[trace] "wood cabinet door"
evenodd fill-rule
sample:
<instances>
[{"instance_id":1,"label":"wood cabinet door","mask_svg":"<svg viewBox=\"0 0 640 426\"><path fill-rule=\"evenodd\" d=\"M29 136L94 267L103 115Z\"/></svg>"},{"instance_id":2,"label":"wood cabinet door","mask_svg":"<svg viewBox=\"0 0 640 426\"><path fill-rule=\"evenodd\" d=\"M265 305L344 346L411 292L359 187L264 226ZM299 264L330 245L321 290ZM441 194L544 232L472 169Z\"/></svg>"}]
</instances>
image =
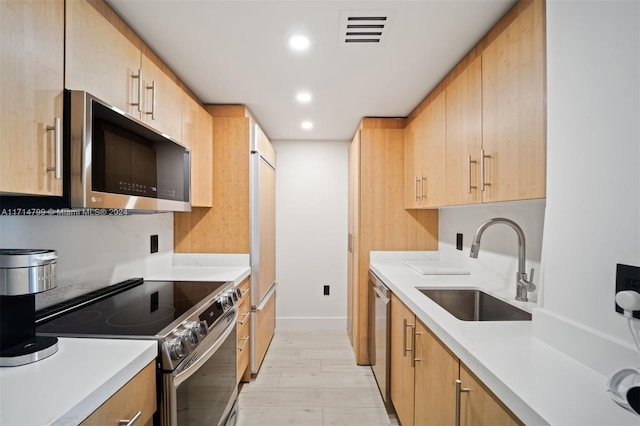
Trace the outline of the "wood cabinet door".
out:
<instances>
[{"instance_id":1,"label":"wood cabinet door","mask_svg":"<svg viewBox=\"0 0 640 426\"><path fill-rule=\"evenodd\" d=\"M143 92L142 120L151 126L177 140L181 140L182 122L182 97L183 91L163 70L144 54L141 54L141 61Z\"/></svg>"},{"instance_id":2,"label":"wood cabinet door","mask_svg":"<svg viewBox=\"0 0 640 426\"><path fill-rule=\"evenodd\" d=\"M445 94L443 90L405 129L405 181L404 185L405 197L405 208L423 208L440 206L445 204L445 171L446 157Z\"/></svg>"},{"instance_id":3,"label":"wood cabinet door","mask_svg":"<svg viewBox=\"0 0 640 426\"><path fill-rule=\"evenodd\" d=\"M459 361L435 336L423 323L417 320L416 330L415 392L415 425L423 426L430 425L437 426L454 424L455 418L455 382L458 377Z\"/></svg>"},{"instance_id":4,"label":"wood cabinet door","mask_svg":"<svg viewBox=\"0 0 640 426\"><path fill-rule=\"evenodd\" d=\"M142 81L134 76L138 75L140 68L141 54L139 49L120 32L90 4L84 0L66 0L65 85L67 89L85 91L139 119L141 107L139 98Z\"/></svg>"},{"instance_id":5,"label":"wood cabinet door","mask_svg":"<svg viewBox=\"0 0 640 426\"><path fill-rule=\"evenodd\" d=\"M500 402L482 382L473 375L463 363L460 363L460 378L462 388L467 388L468 392L462 392L460 401L460 425L477 426L522 425L522 423Z\"/></svg>"},{"instance_id":6,"label":"wood cabinet door","mask_svg":"<svg viewBox=\"0 0 640 426\"><path fill-rule=\"evenodd\" d=\"M191 207L213 207L213 141L212 116L187 94L183 92L182 113L182 143L191 148Z\"/></svg>"},{"instance_id":7,"label":"wood cabinet door","mask_svg":"<svg viewBox=\"0 0 640 426\"><path fill-rule=\"evenodd\" d=\"M425 110L425 125L423 129L424 133L422 137L425 143L424 176L421 176L422 195L421 196L424 206L429 207L436 207L445 205L446 201L446 186L445 182L446 154L446 109L445 92L443 91L429 104Z\"/></svg>"},{"instance_id":8,"label":"wood cabinet door","mask_svg":"<svg viewBox=\"0 0 640 426\"><path fill-rule=\"evenodd\" d=\"M0 192L45 195L62 195L62 180L55 178L55 172L47 170L56 166L56 162L62 154L56 147L56 133L61 147L64 73L64 2L60 0L29 2L2 0L0 7L0 120ZM47 130L57 126L57 130Z\"/></svg>"},{"instance_id":9,"label":"wood cabinet door","mask_svg":"<svg viewBox=\"0 0 640 426\"><path fill-rule=\"evenodd\" d=\"M545 197L546 173L545 111L544 102L544 2L535 1L530 3L482 53L483 145L485 153L488 157L484 159L484 180L487 185L483 194L483 202L541 198Z\"/></svg>"},{"instance_id":10,"label":"wood cabinet door","mask_svg":"<svg viewBox=\"0 0 640 426\"><path fill-rule=\"evenodd\" d=\"M419 116L404 129L404 207L407 209L421 208L424 204L422 197L422 176L424 176L424 160L427 156L426 149L426 144L418 140L422 133L419 128L422 123Z\"/></svg>"},{"instance_id":11,"label":"wood cabinet door","mask_svg":"<svg viewBox=\"0 0 640 426\"><path fill-rule=\"evenodd\" d=\"M403 426L412 426L414 422L414 368L412 364L412 353L410 349L414 343L415 321L415 315L392 293L391 300L391 311L390 332L391 336L390 351L391 362L390 373L390 391L391 399L399 420Z\"/></svg>"},{"instance_id":12,"label":"wood cabinet door","mask_svg":"<svg viewBox=\"0 0 640 426\"><path fill-rule=\"evenodd\" d=\"M360 132L358 129L349 147L348 154L348 237L347 244L348 248L347 279L347 324L349 336L353 347L357 348L358 324L357 318L358 306L358 280L359 238L358 234L359 218L359 199L360 177Z\"/></svg>"},{"instance_id":13,"label":"wood cabinet door","mask_svg":"<svg viewBox=\"0 0 640 426\"><path fill-rule=\"evenodd\" d=\"M259 226L259 261L258 288L253 290L258 292L256 300L259 302L271 288L274 284L276 280L276 179L276 172L272 165L266 162L264 158L259 157L259 178L260 182L259 187Z\"/></svg>"},{"instance_id":14,"label":"wood cabinet door","mask_svg":"<svg viewBox=\"0 0 640 426\"><path fill-rule=\"evenodd\" d=\"M481 192L479 188L480 158L482 146L482 92L481 57L479 56L446 87L446 205L454 205L478 203L482 201Z\"/></svg>"},{"instance_id":15,"label":"wood cabinet door","mask_svg":"<svg viewBox=\"0 0 640 426\"><path fill-rule=\"evenodd\" d=\"M123 424L122 419L132 419L138 412L142 413L138 419L142 425L152 421L152 416L155 412L157 407L156 394L156 371L155 362L152 361L80 424L83 426L92 426L119 425Z\"/></svg>"},{"instance_id":16,"label":"wood cabinet door","mask_svg":"<svg viewBox=\"0 0 640 426\"><path fill-rule=\"evenodd\" d=\"M252 358L252 373L257 373L265 356L270 343L274 334L276 324L276 299L277 291L274 291L264 305L257 310L253 315L255 315L255 329L252 325L251 333L255 333L255 336L252 335L252 342L255 342L255 348L251 348L252 353L256 356Z\"/></svg>"}]
</instances>

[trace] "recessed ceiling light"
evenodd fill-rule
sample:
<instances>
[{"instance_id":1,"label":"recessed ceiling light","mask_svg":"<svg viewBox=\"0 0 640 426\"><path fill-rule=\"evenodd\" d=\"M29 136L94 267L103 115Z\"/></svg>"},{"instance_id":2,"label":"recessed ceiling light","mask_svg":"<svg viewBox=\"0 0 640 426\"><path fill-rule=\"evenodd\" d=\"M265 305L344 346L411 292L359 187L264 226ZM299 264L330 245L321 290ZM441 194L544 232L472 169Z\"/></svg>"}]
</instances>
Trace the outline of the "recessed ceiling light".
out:
<instances>
[{"instance_id":1,"label":"recessed ceiling light","mask_svg":"<svg viewBox=\"0 0 640 426\"><path fill-rule=\"evenodd\" d=\"M311 101L312 97L310 93L308 92L298 92L296 96L296 99L301 103L307 103Z\"/></svg>"},{"instance_id":2,"label":"recessed ceiling light","mask_svg":"<svg viewBox=\"0 0 640 426\"><path fill-rule=\"evenodd\" d=\"M301 127L306 130L312 129L313 127L313 123L310 121L304 121L301 123Z\"/></svg>"},{"instance_id":3,"label":"recessed ceiling light","mask_svg":"<svg viewBox=\"0 0 640 426\"><path fill-rule=\"evenodd\" d=\"M309 39L305 36L300 35L296 35L289 38L289 43L290 47L294 50L300 51L305 50L309 47L310 43Z\"/></svg>"}]
</instances>

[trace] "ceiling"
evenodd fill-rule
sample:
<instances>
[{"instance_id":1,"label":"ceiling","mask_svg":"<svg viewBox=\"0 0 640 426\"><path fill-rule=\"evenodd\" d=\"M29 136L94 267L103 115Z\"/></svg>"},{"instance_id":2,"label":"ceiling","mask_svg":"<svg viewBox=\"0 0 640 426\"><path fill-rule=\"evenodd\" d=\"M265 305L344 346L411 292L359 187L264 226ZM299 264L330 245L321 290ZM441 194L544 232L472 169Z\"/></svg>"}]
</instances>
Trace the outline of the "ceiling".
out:
<instances>
[{"instance_id":1,"label":"ceiling","mask_svg":"<svg viewBox=\"0 0 640 426\"><path fill-rule=\"evenodd\" d=\"M405 117L498 20L514 4L514 0L344 1L287 0L283 1L153 0L106 0L116 11L196 95L203 103L246 104L272 140L350 140L363 116L389 117ZM349 13L360 16L387 15L381 41L377 43L344 43L346 29L341 27ZM287 40L294 34L305 34L310 40L309 50L301 52L291 51ZM299 104L295 94L303 89L312 94L311 103ZM313 129L301 129L303 120L313 121Z\"/></svg>"}]
</instances>

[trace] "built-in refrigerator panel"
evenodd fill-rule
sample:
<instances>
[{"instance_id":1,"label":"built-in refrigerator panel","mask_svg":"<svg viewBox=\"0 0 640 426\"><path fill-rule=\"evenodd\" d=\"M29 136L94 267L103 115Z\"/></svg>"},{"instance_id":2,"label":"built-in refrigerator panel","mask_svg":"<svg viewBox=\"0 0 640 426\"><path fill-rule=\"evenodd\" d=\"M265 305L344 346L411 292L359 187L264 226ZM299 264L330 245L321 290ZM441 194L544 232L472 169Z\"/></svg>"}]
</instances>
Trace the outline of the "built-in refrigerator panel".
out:
<instances>
[{"instance_id":1,"label":"built-in refrigerator panel","mask_svg":"<svg viewBox=\"0 0 640 426\"><path fill-rule=\"evenodd\" d=\"M275 181L276 177L275 160L275 153L269 141L258 126L254 125L251 130L251 236L251 303L252 307L251 322L251 372L256 374L259 369L275 329L275 306L276 284L275 259Z\"/></svg>"}]
</instances>

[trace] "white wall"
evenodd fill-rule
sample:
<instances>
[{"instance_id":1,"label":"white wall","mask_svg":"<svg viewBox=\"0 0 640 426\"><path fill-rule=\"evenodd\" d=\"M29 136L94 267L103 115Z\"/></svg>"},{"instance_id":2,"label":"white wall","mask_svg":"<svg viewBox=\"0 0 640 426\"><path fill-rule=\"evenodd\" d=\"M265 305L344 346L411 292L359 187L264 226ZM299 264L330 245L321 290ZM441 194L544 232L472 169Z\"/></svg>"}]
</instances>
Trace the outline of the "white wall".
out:
<instances>
[{"instance_id":1,"label":"white wall","mask_svg":"<svg viewBox=\"0 0 640 426\"><path fill-rule=\"evenodd\" d=\"M277 152L276 213L276 262L278 293L276 312L278 329L346 328L347 228L347 163L348 141L275 141L273 144ZM330 296L323 296L323 285L330 285Z\"/></svg>"},{"instance_id":2,"label":"white wall","mask_svg":"<svg viewBox=\"0 0 640 426\"><path fill-rule=\"evenodd\" d=\"M0 216L0 248L33 248L56 249L58 254L57 269L58 288L36 295L37 308L42 308L69 298L134 277L142 277L151 272L155 266L170 263L173 249L173 213L123 216L45 216L41 217L21 216ZM153 233L159 236L159 253L150 254L150 237Z\"/></svg>"},{"instance_id":3,"label":"white wall","mask_svg":"<svg viewBox=\"0 0 640 426\"><path fill-rule=\"evenodd\" d=\"M637 365L637 351L624 351L631 346L632 340L625 320L614 311L614 298L616 263L640 266L640 1L592 1L572 2L551 0L547 4L547 48L548 182L543 251L545 272L544 308L534 323L536 336L605 373L623 366ZM607 345L614 345L616 356L597 350ZM611 359L608 365L596 358Z\"/></svg>"},{"instance_id":4,"label":"white wall","mask_svg":"<svg viewBox=\"0 0 640 426\"><path fill-rule=\"evenodd\" d=\"M526 243L526 271L528 275L532 267L535 269L533 280L538 290L527 294L530 302L537 302L540 288L540 271L545 204L545 200L530 200L532 201L500 203L442 208L439 212L439 245L440 257L443 262L469 270L480 286L500 296L514 300L516 293L516 275L518 263L518 240L515 231L503 224L496 224L487 229L482 236L481 247L477 260L469 257L471 243L476 229L486 220L497 217L504 217L515 221L524 231ZM456 233L463 233L463 251L456 250Z\"/></svg>"}]
</instances>

